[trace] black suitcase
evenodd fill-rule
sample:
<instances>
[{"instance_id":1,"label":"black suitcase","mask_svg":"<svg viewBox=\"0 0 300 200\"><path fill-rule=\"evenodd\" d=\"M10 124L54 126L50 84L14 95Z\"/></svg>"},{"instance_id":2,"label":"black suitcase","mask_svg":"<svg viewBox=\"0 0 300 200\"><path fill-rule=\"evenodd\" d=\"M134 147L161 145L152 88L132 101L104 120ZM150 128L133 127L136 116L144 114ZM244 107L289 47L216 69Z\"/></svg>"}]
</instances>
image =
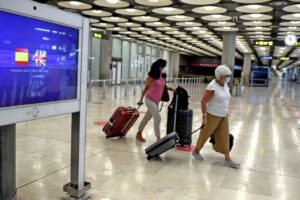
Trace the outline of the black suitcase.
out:
<instances>
[{"instance_id":1,"label":"black suitcase","mask_svg":"<svg viewBox=\"0 0 300 200\"><path fill-rule=\"evenodd\" d=\"M145 152L148 155L147 159L150 160L169 150L170 149L175 147L178 142L178 140L179 138L177 133L176 132L172 132L159 140L147 148L146 147ZM175 105L174 122L176 121L177 110L178 96L174 91L175 99L176 97ZM173 130L176 130L176 123L173 124Z\"/></svg>"},{"instance_id":2,"label":"black suitcase","mask_svg":"<svg viewBox=\"0 0 300 200\"><path fill-rule=\"evenodd\" d=\"M188 145L189 147L192 143L192 137L190 133L192 132L193 115L193 111L190 109L186 109L188 110L179 110L177 111L176 130L175 132L177 132L179 137L179 145L184 146ZM168 109L167 128L167 134L169 134L173 132L174 130L174 109L170 108Z\"/></svg>"},{"instance_id":3,"label":"black suitcase","mask_svg":"<svg viewBox=\"0 0 300 200\"><path fill-rule=\"evenodd\" d=\"M150 160L169 150L170 149L174 148L176 145L178 140L178 136L176 132L172 132L161 139L147 148L145 151L145 152L148 156L147 159Z\"/></svg>"}]
</instances>

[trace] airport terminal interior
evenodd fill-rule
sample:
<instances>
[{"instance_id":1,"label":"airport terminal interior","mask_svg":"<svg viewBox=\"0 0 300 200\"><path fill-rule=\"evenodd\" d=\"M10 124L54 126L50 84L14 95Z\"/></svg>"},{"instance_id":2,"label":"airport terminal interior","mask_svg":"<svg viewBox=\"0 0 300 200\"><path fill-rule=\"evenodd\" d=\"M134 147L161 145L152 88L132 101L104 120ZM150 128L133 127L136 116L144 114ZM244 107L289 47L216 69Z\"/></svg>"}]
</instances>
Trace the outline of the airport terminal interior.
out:
<instances>
[{"instance_id":1,"label":"airport terminal interior","mask_svg":"<svg viewBox=\"0 0 300 200\"><path fill-rule=\"evenodd\" d=\"M84 200L88 199L99 200L300 200L300 59L300 0L113 0L89 0L73 1L51 0L0 0L0 200ZM215 79L215 71L218 66L225 65L231 69L231 79L228 83L231 94L228 113L229 131L234 137L233 147L230 152L231 159L240 165L239 169L224 166L224 155L216 152L208 140L201 151L204 161L196 160L192 154L199 136L199 130L192 135L192 143L185 145L177 145L158 156L148 157L144 150L157 142L153 119L149 122L143 132L144 142L137 141L136 136L141 121L147 112L147 105L138 106L151 67L159 58L168 61L164 70L167 86L175 90L179 85L188 92L189 109L193 110L192 130L197 130L202 124L201 99L209 83ZM125 136L108 138L103 127L116 125L110 120L118 107L138 108L139 116ZM169 90L170 100L159 104L161 119L160 128L162 139L167 135L171 103L175 93Z\"/></svg>"}]
</instances>

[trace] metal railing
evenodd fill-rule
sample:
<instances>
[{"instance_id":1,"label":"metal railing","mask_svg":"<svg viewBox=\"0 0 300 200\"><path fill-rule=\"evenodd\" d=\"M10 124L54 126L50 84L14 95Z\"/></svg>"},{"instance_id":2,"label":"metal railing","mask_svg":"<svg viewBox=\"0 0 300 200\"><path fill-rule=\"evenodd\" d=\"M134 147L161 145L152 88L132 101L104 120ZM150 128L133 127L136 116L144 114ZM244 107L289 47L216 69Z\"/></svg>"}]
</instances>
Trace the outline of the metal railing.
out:
<instances>
[{"instance_id":1,"label":"metal railing","mask_svg":"<svg viewBox=\"0 0 300 200\"><path fill-rule=\"evenodd\" d=\"M106 79L104 80L92 80L89 85L88 90L88 101L92 101L94 91L97 90L98 97L105 99L108 97L108 94L112 94L109 96L112 98L127 98L131 96L141 95L139 94L143 91L144 83L145 79L137 79L117 80ZM181 86L185 88L191 95L196 94L199 88L198 86L203 83L204 83L204 78L200 77L195 77L193 78L167 78L166 80L168 85L174 87ZM110 93L108 92L109 90L110 88Z\"/></svg>"}]
</instances>

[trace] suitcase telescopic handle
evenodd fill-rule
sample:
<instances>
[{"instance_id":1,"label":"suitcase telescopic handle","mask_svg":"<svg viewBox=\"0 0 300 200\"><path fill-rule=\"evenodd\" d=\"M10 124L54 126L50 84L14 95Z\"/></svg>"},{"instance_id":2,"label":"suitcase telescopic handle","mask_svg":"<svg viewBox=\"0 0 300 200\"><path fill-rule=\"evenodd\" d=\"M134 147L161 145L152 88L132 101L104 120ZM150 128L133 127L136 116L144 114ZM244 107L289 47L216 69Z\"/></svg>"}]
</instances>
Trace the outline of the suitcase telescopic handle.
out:
<instances>
[{"instance_id":1,"label":"suitcase telescopic handle","mask_svg":"<svg viewBox=\"0 0 300 200\"><path fill-rule=\"evenodd\" d=\"M176 128L177 116L177 111L178 107L177 109L178 105L178 95L175 91L174 94L175 96L176 94L175 98L175 102L174 117L173 132L176 132Z\"/></svg>"},{"instance_id":2,"label":"suitcase telescopic handle","mask_svg":"<svg viewBox=\"0 0 300 200\"><path fill-rule=\"evenodd\" d=\"M204 128L204 125L200 125L202 126L192 132L189 136L190 136L197 132L203 128Z\"/></svg>"}]
</instances>

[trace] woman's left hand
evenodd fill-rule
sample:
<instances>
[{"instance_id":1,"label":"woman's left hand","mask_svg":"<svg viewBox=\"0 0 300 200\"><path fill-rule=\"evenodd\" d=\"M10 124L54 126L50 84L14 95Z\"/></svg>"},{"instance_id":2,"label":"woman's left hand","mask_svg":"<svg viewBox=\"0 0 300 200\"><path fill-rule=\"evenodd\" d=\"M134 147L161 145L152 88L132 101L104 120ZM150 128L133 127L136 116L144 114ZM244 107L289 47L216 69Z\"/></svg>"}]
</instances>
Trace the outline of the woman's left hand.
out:
<instances>
[{"instance_id":1,"label":"woman's left hand","mask_svg":"<svg viewBox=\"0 0 300 200\"><path fill-rule=\"evenodd\" d=\"M168 88L169 90L174 92L176 90L174 88L170 87Z\"/></svg>"}]
</instances>

